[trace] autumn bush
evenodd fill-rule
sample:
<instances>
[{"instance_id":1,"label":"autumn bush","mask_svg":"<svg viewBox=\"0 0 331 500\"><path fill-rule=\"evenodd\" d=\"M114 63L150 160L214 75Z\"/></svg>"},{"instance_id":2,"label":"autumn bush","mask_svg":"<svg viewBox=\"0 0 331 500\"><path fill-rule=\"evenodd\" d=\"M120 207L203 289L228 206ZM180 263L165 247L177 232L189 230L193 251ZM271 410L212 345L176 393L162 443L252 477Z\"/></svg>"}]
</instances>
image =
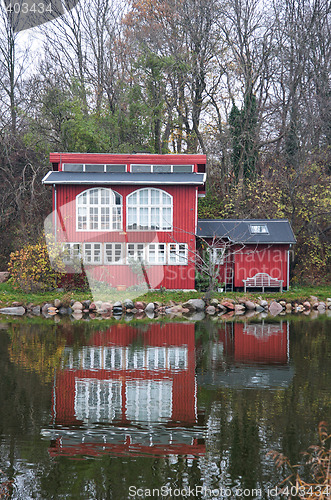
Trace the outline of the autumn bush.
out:
<instances>
[{"instance_id":1,"label":"autumn bush","mask_svg":"<svg viewBox=\"0 0 331 500\"><path fill-rule=\"evenodd\" d=\"M56 287L59 279L63 278L64 272L64 266L60 257L60 254L56 252L55 244L49 248L43 240L34 245L30 244L15 252L11 253L8 267L11 277L13 288L20 289L25 292L33 292L49 290Z\"/></svg>"}]
</instances>

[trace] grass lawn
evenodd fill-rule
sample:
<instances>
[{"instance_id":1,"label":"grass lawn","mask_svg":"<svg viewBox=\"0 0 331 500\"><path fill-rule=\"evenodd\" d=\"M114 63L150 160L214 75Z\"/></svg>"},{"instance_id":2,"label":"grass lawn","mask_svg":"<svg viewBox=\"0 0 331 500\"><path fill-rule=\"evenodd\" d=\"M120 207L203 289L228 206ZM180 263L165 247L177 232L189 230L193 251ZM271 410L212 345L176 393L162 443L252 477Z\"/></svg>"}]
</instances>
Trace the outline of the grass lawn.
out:
<instances>
[{"instance_id":1,"label":"grass lawn","mask_svg":"<svg viewBox=\"0 0 331 500\"><path fill-rule=\"evenodd\" d=\"M59 292L58 290L34 293L27 293L14 289L10 283L0 284L0 307L8 306L15 302L19 302L25 305L31 303L35 305L40 305L46 302L53 302L55 298L70 300L71 298L80 301L93 298L90 291L79 291ZM254 293L232 292L220 293L214 292L211 296L221 300L225 298L240 299L244 298L253 300L261 296L265 299L282 299L290 302L294 300L303 301L312 295L321 300L331 297L331 285L326 286L292 287L290 290L282 293L276 292L270 292L262 293L261 291ZM157 301L165 304L171 301L176 302L184 302L191 298L204 298L205 292L161 291L151 291L142 295L134 299L149 302L153 302ZM130 297L130 291L117 292L114 296L102 297L106 300L123 300Z\"/></svg>"}]
</instances>

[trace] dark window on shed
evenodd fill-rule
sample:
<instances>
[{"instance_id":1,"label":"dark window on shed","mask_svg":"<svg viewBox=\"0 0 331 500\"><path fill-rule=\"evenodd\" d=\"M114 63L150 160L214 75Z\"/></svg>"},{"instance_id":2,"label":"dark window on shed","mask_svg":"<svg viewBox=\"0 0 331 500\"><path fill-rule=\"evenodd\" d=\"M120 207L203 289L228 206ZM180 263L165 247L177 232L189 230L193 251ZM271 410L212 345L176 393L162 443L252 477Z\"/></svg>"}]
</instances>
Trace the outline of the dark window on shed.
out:
<instances>
[{"instance_id":1,"label":"dark window on shed","mask_svg":"<svg viewBox=\"0 0 331 500\"><path fill-rule=\"evenodd\" d=\"M153 168L153 172L156 173L171 173L171 165L154 165Z\"/></svg>"},{"instance_id":2,"label":"dark window on shed","mask_svg":"<svg viewBox=\"0 0 331 500\"><path fill-rule=\"evenodd\" d=\"M62 167L63 171L72 172L82 172L83 170L83 164L72 164L64 163Z\"/></svg>"},{"instance_id":3,"label":"dark window on shed","mask_svg":"<svg viewBox=\"0 0 331 500\"><path fill-rule=\"evenodd\" d=\"M85 167L85 171L88 172L104 172L104 164L86 164Z\"/></svg>"},{"instance_id":4,"label":"dark window on shed","mask_svg":"<svg viewBox=\"0 0 331 500\"><path fill-rule=\"evenodd\" d=\"M193 170L193 166L191 165L173 165L173 172L176 173L191 173Z\"/></svg>"},{"instance_id":5,"label":"dark window on shed","mask_svg":"<svg viewBox=\"0 0 331 500\"><path fill-rule=\"evenodd\" d=\"M111 173L119 173L126 172L126 165L121 164L115 165L116 164L110 165L111 164L107 165L106 166L106 172Z\"/></svg>"},{"instance_id":6,"label":"dark window on shed","mask_svg":"<svg viewBox=\"0 0 331 500\"><path fill-rule=\"evenodd\" d=\"M152 166L150 165L141 165L137 164L135 165L131 165L131 172L134 173L150 173L152 169Z\"/></svg>"}]
</instances>

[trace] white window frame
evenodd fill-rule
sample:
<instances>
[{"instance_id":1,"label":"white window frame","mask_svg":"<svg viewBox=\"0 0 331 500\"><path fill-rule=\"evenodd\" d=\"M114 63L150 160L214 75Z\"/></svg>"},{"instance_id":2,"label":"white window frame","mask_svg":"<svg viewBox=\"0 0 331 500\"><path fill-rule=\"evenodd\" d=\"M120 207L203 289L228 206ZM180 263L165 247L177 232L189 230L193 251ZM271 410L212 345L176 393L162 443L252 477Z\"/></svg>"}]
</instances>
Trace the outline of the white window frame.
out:
<instances>
[{"instance_id":1,"label":"white window frame","mask_svg":"<svg viewBox=\"0 0 331 500\"><path fill-rule=\"evenodd\" d=\"M123 243L113 242L105 242L103 245L104 248L103 253L103 261L105 265L120 265L124 264L125 259L124 258L124 245ZM112 261L108 261L107 250L111 250L112 254ZM116 260L116 253L119 249L120 251L120 255L121 255L119 260Z\"/></svg>"},{"instance_id":2,"label":"white window frame","mask_svg":"<svg viewBox=\"0 0 331 500\"><path fill-rule=\"evenodd\" d=\"M261 224L258 223L254 224L250 224L249 227L251 234L269 234L269 232L267 224Z\"/></svg>"},{"instance_id":3,"label":"white window frame","mask_svg":"<svg viewBox=\"0 0 331 500\"><path fill-rule=\"evenodd\" d=\"M142 231L165 232L173 231L173 196L163 190L156 188L143 188L134 191L127 196L126 201L127 220L126 225L127 231ZM152 228L152 222L153 210L157 209L160 209L160 224L162 227L159 229ZM141 221L141 216L142 210L147 210L147 217L148 221L147 228L140 229L138 222ZM129 210L136 211L136 222L137 228L129 228ZM165 220L163 216L163 211L170 208L170 217L169 226L163 226L165 224ZM159 192L160 200L159 204L152 204L152 194L153 190ZM139 204L140 192L147 191L147 196L148 200L146 204ZM163 204L163 197L164 193L171 202L168 204ZM137 200L136 204L130 204L130 200L136 194Z\"/></svg>"},{"instance_id":4,"label":"white window frame","mask_svg":"<svg viewBox=\"0 0 331 500\"><path fill-rule=\"evenodd\" d=\"M214 265L222 265L224 264L225 248L226 247L216 247L212 248L209 248L209 253L211 257L212 261Z\"/></svg>"},{"instance_id":5,"label":"white window frame","mask_svg":"<svg viewBox=\"0 0 331 500\"><path fill-rule=\"evenodd\" d=\"M103 172L110 173L122 173L127 172L127 164L108 164L110 163L104 164L93 164L73 163L69 163L67 162L62 164L62 171L69 172L79 172L96 173L92 171L88 172L86 170L86 166L93 165L98 165L102 166ZM107 167L117 167L119 166L124 167L124 172L107 172ZM67 169L67 166L70 167L70 165L78 165L82 167L82 170L78 170L74 171Z\"/></svg>"},{"instance_id":6,"label":"white window frame","mask_svg":"<svg viewBox=\"0 0 331 500\"><path fill-rule=\"evenodd\" d=\"M98 187L85 190L76 196L76 232L100 232L121 231L123 228L123 197L118 193L108 188ZM102 203L102 196L106 192L109 197L109 204ZM97 203L91 203L92 191L97 192ZM108 223L102 227L102 217L108 216ZM86 229L80 226L84 223L79 217L86 217ZM121 204L116 204L116 198L120 200ZM92 229L91 226L96 223L97 227ZM85 215L83 215L83 209L85 209ZM91 214L94 209L95 215ZM105 213L107 208L108 214Z\"/></svg>"},{"instance_id":7,"label":"white window frame","mask_svg":"<svg viewBox=\"0 0 331 500\"><path fill-rule=\"evenodd\" d=\"M63 255L62 259L64 264L67 265L71 265L81 259L82 255L82 243L78 242L65 242L67 243L63 243ZM67 253L70 255L66 256L66 254Z\"/></svg>"},{"instance_id":8,"label":"white window frame","mask_svg":"<svg viewBox=\"0 0 331 500\"><path fill-rule=\"evenodd\" d=\"M185 243L169 243L168 246L168 265L188 265L188 245ZM173 255L175 255L176 261L175 259L175 263L172 259ZM183 252L184 249L184 258L182 253ZM173 253L173 248L175 251L175 253Z\"/></svg>"},{"instance_id":9,"label":"white window frame","mask_svg":"<svg viewBox=\"0 0 331 500\"><path fill-rule=\"evenodd\" d=\"M146 263L147 245L144 243L139 243L135 242L137 243L127 243L126 248L126 264L129 265L131 264L133 260L138 262L139 260L138 256L141 255L143 264L144 263ZM129 255L132 251L133 249L133 255Z\"/></svg>"},{"instance_id":10,"label":"white window frame","mask_svg":"<svg viewBox=\"0 0 331 500\"><path fill-rule=\"evenodd\" d=\"M136 167L150 167L150 171L146 172L143 173L160 173L154 171L158 169L154 167L166 166L171 168L169 173L174 173L174 167L182 166L183 167L191 167L191 173L194 172L194 165L192 164L175 164L177 165L169 164L156 164L158 165L150 164L130 164L130 172L135 173L133 169Z\"/></svg>"},{"instance_id":11,"label":"white window frame","mask_svg":"<svg viewBox=\"0 0 331 500\"><path fill-rule=\"evenodd\" d=\"M83 262L84 264L97 265L102 265L103 263L103 243L99 242L89 242L83 244ZM91 260L87 260L87 250L90 250ZM98 255L100 256L100 260L97 260L96 257Z\"/></svg>"}]
</instances>

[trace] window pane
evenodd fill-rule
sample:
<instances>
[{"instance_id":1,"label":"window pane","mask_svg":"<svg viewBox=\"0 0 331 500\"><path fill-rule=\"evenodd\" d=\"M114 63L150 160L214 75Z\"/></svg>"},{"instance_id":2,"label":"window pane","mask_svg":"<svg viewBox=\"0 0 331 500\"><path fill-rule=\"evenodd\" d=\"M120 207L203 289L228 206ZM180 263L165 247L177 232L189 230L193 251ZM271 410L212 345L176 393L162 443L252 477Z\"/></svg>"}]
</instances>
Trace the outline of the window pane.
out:
<instances>
[{"instance_id":1,"label":"window pane","mask_svg":"<svg viewBox=\"0 0 331 500\"><path fill-rule=\"evenodd\" d=\"M164 192L162 194L162 201L163 205L171 205L171 196Z\"/></svg>"},{"instance_id":2,"label":"window pane","mask_svg":"<svg viewBox=\"0 0 331 500\"><path fill-rule=\"evenodd\" d=\"M83 193L82 194L78 196L78 204L86 205L87 203L87 193L85 192Z\"/></svg>"},{"instance_id":3,"label":"window pane","mask_svg":"<svg viewBox=\"0 0 331 500\"><path fill-rule=\"evenodd\" d=\"M165 245L166 244L159 244L158 247L158 262L163 264L164 263L166 262Z\"/></svg>"},{"instance_id":4,"label":"window pane","mask_svg":"<svg viewBox=\"0 0 331 500\"><path fill-rule=\"evenodd\" d=\"M104 164L86 164L85 167L85 171L88 172L104 172Z\"/></svg>"},{"instance_id":5,"label":"window pane","mask_svg":"<svg viewBox=\"0 0 331 500\"><path fill-rule=\"evenodd\" d=\"M153 168L153 172L156 173L170 173L171 171L171 166L169 165L154 165Z\"/></svg>"},{"instance_id":6,"label":"window pane","mask_svg":"<svg viewBox=\"0 0 331 500\"><path fill-rule=\"evenodd\" d=\"M83 164L70 164L65 163L62 167L63 171L74 172L83 172Z\"/></svg>"},{"instance_id":7,"label":"window pane","mask_svg":"<svg viewBox=\"0 0 331 500\"><path fill-rule=\"evenodd\" d=\"M90 230L94 230L98 229L98 218L99 220L98 213L98 207L90 207Z\"/></svg>"},{"instance_id":8,"label":"window pane","mask_svg":"<svg viewBox=\"0 0 331 500\"><path fill-rule=\"evenodd\" d=\"M151 208L151 229L159 230L160 228L160 209L158 208Z\"/></svg>"},{"instance_id":9,"label":"window pane","mask_svg":"<svg viewBox=\"0 0 331 500\"><path fill-rule=\"evenodd\" d=\"M101 225L100 229L105 230L110 229L110 207L101 207Z\"/></svg>"},{"instance_id":10,"label":"window pane","mask_svg":"<svg viewBox=\"0 0 331 500\"><path fill-rule=\"evenodd\" d=\"M140 208L139 211L139 225L140 229L148 229L149 225L148 218L148 208Z\"/></svg>"},{"instance_id":11,"label":"window pane","mask_svg":"<svg viewBox=\"0 0 331 500\"><path fill-rule=\"evenodd\" d=\"M181 263L185 263L186 261L186 245L184 244L179 244L179 262Z\"/></svg>"},{"instance_id":12,"label":"window pane","mask_svg":"<svg viewBox=\"0 0 331 500\"><path fill-rule=\"evenodd\" d=\"M85 207L79 206L78 209L78 229L82 230L86 230L87 228L87 208Z\"/></svg>"},{"instance_id":13,"label":"window pane","mask_svg":"<svg viewBox=\"0 0 331 500\"><path fill-rule=\"evenodd\" d=\"M100 189L100 192L101 204L105 204L109 205L110 203L110 194L109 190L104 189Z\"/></svg>"},{"instance_id":14,"label":"window pane","mask_svg":"<svg viewBox=\"0 0 331 500\"><path fill-rule=\"evenodd\" d=\"M137 208L135 207L128 207L128 228L131 229L137 229Z\"/></svg>"},{"instance_id":15,"label":"window pane","mask_svg":"<svg viewBox=\"0 0 331 500\"><path fill-rule=\"evenodd\" d=\"M132 193L132 194L128 196L128 205L137 205L137 192L136 192Z\"/></svg>"},{"instance_id":16,"label":"window pane","mask_svg":"<svg viewBox=\"0 0 331 500\"><path fill-rule=\"evenodd\" d=\"M136 173L150 173L151 171L151 165L131 165L131 172Z\"/></svg>"},{"instance_id":17,"label":"window pane","mask_svg":"<svg viewBox=\"0 0 331 500\"><path fill-rule=\"evenodd\" d=\"M149 193L148 189L144 189L139 192L139 201L140 205L148 205L149 200L148 199L148 193Z\"/></svg>"},{"instance_id":18,"label":"window pane","mask_svg":"<svg viewBox=\"0 0 331 500\"><path fill-rule=\"evenodd\" d=\"M98 204L99 192L99 190L97 189L93 189L89 191L90 197L90 204Z\"/></svg>"},{"instance_id":19,"label":"window pane","mask_svg":"<svg viewBox=\"0 0 331 500\"><path fill-rule=\"evenodd\" d=\"M188 173L193 171L193 167L190 165L174 165L173 168L173 172L176 173Z\"/></svg>"},{"instance_id":20,"label":"window pane","mask_svg":"<svg viewBox=\"0 0 331 500\"><path fill-rule=\"evenodd\" d=\"M115 173L122 172L126 172L126 165L120 165L122 164L115 165L116 164L112 165L106 165L106 172Z\"/></svg>"},{"instance_id":21,"label":"window pane","mask_svg":"<svg viewBox=\"0 0 331 500\"><path fill-rule=\"evenodd\" d=\"M110 243L106 243L105 246L105 262L107 263L111 263L113 260L113 245Z\"/></svg>"},{"instance_id":22,"label":"window pane","mask_svg":"<svg viewBox=\"0 0 331 500\"><path fill-rule=\"evenodd\" d=\"M149 247L148 259L150 263L155 263L156 261L156 253L155 244L150 244Z\"/></svg>"},{"instance_id":23,"label":"window pane","mask_svg":"<svg viewBox=\"0 0 331 500\"><path fill-rule=\"evenodd\" d=\"M170 230L171 228L171 209L170 207L168 208L163 208L162 213L162 229L166 230Z\"/></svg>"},{"instance_id":24,"label":"window pane","mask_svg":"<svg viewBox=\"0 0 331 500\"><path fill-rule=\"evenodd\" d=\"M169 247L169 263L176 263L176 244L170 244Z\"/></svg>"},{"instance_id":25,"label":"window pane","mask_svg":"<svg viewBox=\"0 0 331 500\"><path fill-rule=\"evenodd\" d=\"M152 189L151 190L151 205L159 205L160 203L160 192L158 190Z\"/></svg>"}]
</instances>

